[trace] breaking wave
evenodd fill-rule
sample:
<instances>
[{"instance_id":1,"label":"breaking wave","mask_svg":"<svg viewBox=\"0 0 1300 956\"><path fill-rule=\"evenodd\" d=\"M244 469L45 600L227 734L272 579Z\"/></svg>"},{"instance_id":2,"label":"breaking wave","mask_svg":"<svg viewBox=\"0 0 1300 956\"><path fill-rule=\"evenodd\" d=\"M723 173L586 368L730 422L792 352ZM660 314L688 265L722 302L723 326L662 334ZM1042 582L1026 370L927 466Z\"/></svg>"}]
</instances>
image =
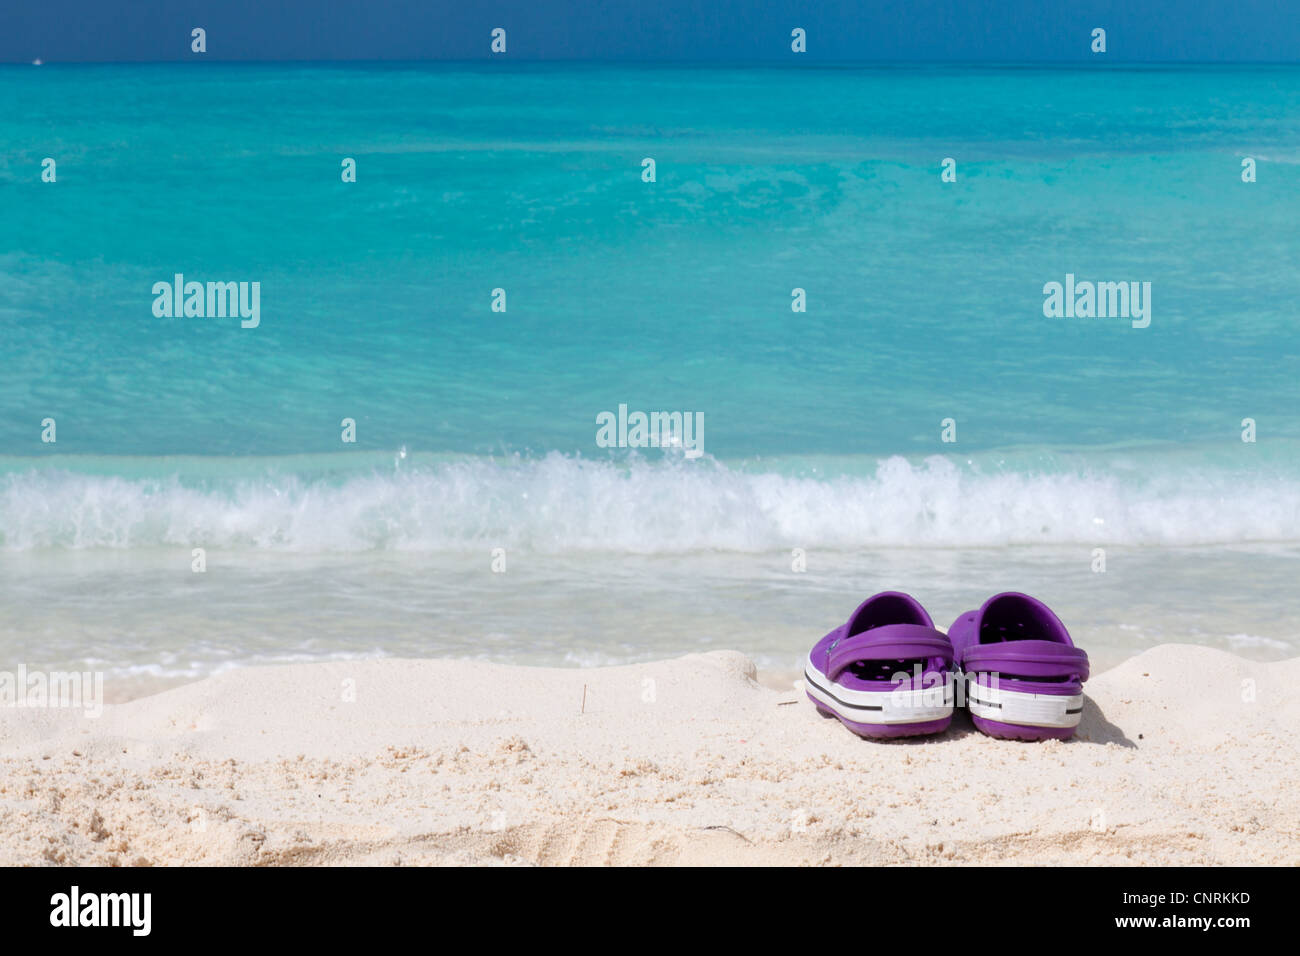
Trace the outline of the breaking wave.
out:
<instances>
[{"instance_id":1,"label":"breaking wave","mask_svg":"<svg viewBox=\"0 0 1300 956\"><path fill-rule=\"evenodd\" d=\"M595 551L660 555L705 550L754 552L772 548L969 547L1030 544L1171 545L1300 540L1300 479L1254 472L1172 469L1152 474L1109 470L982 472L948 458L934 457L916 463L898 456L864 464L859 474L819 475L679 459L598 461L554 454L534 459L468 458L357 472L267 469L259 476L224 473L214 478L103 475L68 468L34 467L0 473L0 548L11 552L50 549L127 549L177 546L298 552L451 551L501 546L553 553Z\"/></svg>"}]
</instances>

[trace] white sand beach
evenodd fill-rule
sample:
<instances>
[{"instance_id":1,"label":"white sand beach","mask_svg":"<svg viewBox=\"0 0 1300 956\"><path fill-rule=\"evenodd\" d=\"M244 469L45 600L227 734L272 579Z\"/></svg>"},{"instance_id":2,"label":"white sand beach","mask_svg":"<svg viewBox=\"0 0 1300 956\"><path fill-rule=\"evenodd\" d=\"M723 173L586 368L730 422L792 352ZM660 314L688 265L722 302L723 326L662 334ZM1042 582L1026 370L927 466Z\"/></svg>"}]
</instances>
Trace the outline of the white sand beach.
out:
<instances>
[{"instance_id":1,"label":"white sand beach","mask_svg":"<svg viewBox=\"0 0 1300 956\"><path fill-rule=\"evenodd\" d=\"M1300 861L1300 748L1295 747L1300 659L1262 665L1196 645L1162 645L1093 678L1077 740L1031 744L985 738L961 714L943 736L888 743L864 741L817 715L800 690L765 687L741 653L715 652L649 664L595 669L540 669L461 661L401 660L293 665L239 670L107 708L97 720L66 710L0 708L0 862L7 865L580 864L1294 864Z\"/></svg>"}]
</instances>

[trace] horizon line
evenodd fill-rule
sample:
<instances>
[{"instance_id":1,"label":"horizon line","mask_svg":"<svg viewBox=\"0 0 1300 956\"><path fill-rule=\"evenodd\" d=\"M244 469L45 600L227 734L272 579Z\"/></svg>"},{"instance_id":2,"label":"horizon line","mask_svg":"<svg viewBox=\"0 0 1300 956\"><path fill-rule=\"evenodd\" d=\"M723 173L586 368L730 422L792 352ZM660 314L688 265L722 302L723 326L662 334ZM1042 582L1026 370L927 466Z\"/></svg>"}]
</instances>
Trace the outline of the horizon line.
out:
<instances>
[{"instance_id":1,"label":"horizon line","mask_svg":"<svg viewBox=\"0 0 1300 956\"><path fill-rule=\"evenodd\" d=\"M225 65L376 64L467 65L493 63L594 65L735 66L785 66L793 68L824 67L925 66L1078 67L1088 65L1099 69L1140 66L1300 66L1300 60L1130 60L1082 58L1076 59L841 59L807 60L784 57L704 59L684 58L527 57L492 55L464 58L377 58L373 57L337 58L215 58L205 54L162 59L93 60L89 59L47 60L38 56L31 60L0 59L0 66L60 65L65 66L121 66L166 65L194 62L218 63Z\"/></svg>"}]
</instances>

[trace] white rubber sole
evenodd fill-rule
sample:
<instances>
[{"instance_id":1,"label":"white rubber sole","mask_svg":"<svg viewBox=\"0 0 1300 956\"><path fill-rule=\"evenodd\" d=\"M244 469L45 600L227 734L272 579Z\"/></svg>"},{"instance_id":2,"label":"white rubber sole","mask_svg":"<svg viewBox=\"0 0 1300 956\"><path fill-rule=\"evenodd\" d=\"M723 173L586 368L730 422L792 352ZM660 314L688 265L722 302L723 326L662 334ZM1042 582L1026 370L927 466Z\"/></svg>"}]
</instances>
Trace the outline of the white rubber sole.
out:
<instances>
[{"instance_id":1,"label":"white rubber sole","mask_svg":"<svg viewBox=\"0 0 1300 956\"><path fill-rule=\"evenodd\" d=\"M966 683L965 694L970 713L981 718L1013 725L1064 729L1077 727L1081 722L1084 694L1070 695L1037 694L985 686L971 680Z\"/></svg>"},{"instance_id":2,"label":"white rubber sole","mask_svg":"<svg viewBox=\"0 0 1300 956\"><path fill-rule=\"evenodd\" d=\"M953 673L947 674L943 684L917 690L896 689L887 691L870 691L849 689L835 684L807 659L804 676L807 693L825 708L854 723L892 726L925 722L950 717L954 712L956 683Z\"/></svg>"}]
</instances>

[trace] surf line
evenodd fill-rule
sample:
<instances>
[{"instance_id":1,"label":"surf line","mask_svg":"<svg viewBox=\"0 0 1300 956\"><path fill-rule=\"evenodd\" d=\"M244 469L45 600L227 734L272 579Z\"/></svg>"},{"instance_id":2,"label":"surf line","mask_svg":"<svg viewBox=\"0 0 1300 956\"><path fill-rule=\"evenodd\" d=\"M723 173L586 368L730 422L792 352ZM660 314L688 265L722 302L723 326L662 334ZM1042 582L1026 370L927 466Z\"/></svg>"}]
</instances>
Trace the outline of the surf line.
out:
<instances>
[{"instance_id":1,"label":"surf line","mask_svg":"<svg viewBox=\"0 0 1300 956\"><path fill-rule=\"evenodd\" d=\"M241 328L257 328L260 323L260 281L220 282L185 282L183 274L174 274L173 282L160 281L153 284L151 293L155 296L152 315L159 318L186 317L203 318L241 317Z\"/></svg>"}]
</instances>

